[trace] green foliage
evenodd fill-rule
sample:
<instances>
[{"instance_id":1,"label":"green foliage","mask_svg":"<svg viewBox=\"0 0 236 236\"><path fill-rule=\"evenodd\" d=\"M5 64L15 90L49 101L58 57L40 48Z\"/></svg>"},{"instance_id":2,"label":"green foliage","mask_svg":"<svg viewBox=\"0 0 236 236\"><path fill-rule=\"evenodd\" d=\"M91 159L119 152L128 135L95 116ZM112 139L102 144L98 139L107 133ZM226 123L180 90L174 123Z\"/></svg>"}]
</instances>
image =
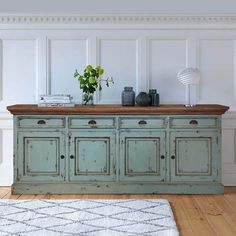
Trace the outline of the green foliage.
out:
<instances>
[{"instance_id":1,"label":"green foliage","mask_svg":"<svg viewBox=\"0 0 236 236\"><path fill-rule=\"evenodd\" d=\"M112 77L105 79L101 79L101 77L100 76L104 74L104 69L103 69L99 66L98 66L95 68L94 69L91 65L87 65L83 72L83 73L80 74L77 69L75 70L74 74L74 78L78 79L78 80L80 84L80 89L82 89L84 93L94 93L98 88L100 92L102 89L102 85L100 84L104 81L108 88L110 83L114 84L113 78Z\"/></svg>"}]
</instances>

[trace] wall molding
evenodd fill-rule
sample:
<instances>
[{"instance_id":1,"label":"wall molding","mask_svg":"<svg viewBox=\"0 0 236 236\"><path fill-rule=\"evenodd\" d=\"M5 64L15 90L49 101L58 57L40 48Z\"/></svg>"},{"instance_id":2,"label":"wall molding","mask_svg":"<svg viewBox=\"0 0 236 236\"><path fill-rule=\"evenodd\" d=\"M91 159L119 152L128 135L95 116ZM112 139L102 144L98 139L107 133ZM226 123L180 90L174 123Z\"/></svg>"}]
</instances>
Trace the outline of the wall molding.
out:
<instances>
[{"instance_id":1,"label":"wall molding","mask_svg":"<svg viewBox=\"0 0 236 236\"><path fill-rule=\"evenodd\" d=\"M2 60L3 62L3 42L1 38L0 41L0 102L2 101L3 97L3 65Z\"/></svg>"},{"instance_id":2,"label":"wall molding","mask_svg":"<svg viewBox=\"0 0 236 236\"><path fill-rule=\"evenodd\" d=\"M123 37L113 36L111 37L101 37L97 38L97 53L98 57L97 60L98 64L101 64L102 57L101 59L102 51L102 41L121 41L119 42L126 41L133 42L135 46L135 74L134 78L135 83L134 88L136 92L142 91L142 89L140 85L141 83L141 78L140 74L141 74L139 63L140 64L139 60L141 52L140 48L141 42L139 38L135 37ZM96 95L96 102L99 104L107 104L111 103L112 104L116 104L121 102L120 98L118 99L103 99L102 96L102 91L97 91Z\"/></svg>"},{"instance_id":3,"label":"wall molding","mask_svg":"<svg viewBox=\"0 0 236 236\"><path fill-rule=\"evenodd\" d=\"M0 24L91 24L110 23L115 24L120 23L125 24L129 23L134 24L138 24L142 23L149 24L208 24L232 24L236 25L236 14L179 14L143 14L139 14L135 15L131 14L123 15L125 14L102 15L98 14L90 15L73 15L75 14L64 15L52 14L54 15L42 14L30 14L0 14Z\"/></svg>"},{"instance_id":4,"label":"wall molding","mask_svg":"<svg viewBox=\"0 0 236 236\"><path fill-rule=\"evenodd\" d=\"M10 114L6 112L0 112L0 131L2 130L9 129L13 129L13 116Z\"/></svg>"}]
</instances>

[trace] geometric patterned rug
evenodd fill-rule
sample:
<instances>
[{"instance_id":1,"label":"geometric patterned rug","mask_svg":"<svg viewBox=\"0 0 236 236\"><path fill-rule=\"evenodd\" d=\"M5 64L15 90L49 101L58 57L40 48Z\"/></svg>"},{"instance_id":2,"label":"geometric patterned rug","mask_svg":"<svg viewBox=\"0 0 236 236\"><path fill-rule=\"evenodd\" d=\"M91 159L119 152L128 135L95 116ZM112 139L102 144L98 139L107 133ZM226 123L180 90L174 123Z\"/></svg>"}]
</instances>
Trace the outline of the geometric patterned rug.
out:
<instances>
[{"instance_id":1,"label":"geometric patterned rug","mask_svg":"<svg viewBox=\"0 0 236 236\"><path fill-rule=\"evenodd\" d=\"M0 200L0 235L3 236L77 236L177 236L179 235L170 206L168 201L163 199L128 199L106 200L98 199L55 200L42 199L38 200Z\"/></svg>"}]
</instances>

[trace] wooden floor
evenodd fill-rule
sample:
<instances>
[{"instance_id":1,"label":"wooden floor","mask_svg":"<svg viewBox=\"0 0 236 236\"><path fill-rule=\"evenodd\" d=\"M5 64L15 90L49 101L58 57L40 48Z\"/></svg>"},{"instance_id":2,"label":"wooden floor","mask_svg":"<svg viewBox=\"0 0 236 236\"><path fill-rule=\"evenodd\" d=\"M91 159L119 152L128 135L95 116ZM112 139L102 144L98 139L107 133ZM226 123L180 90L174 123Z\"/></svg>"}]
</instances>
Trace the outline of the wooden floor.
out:
<instances>
[{"instance_id":1,"label":"wooden floor","mask_svg":"<svg viewBox=\"0 0 236 236\"><path fill-rule=\"evenodd\" d=\"M206 236L210 235L227 236L236 236L236 187L225 187L225 195L11 195L10 187L0 187L0 199L43 199L41 198L49 199L69 199L73 198L84 199L89 198L112 199L127 199L131 198L140 199L147 198L151 199L158 198L164 198L170 201L175 218L181 236Z\"/></svg>"}]
</instances>

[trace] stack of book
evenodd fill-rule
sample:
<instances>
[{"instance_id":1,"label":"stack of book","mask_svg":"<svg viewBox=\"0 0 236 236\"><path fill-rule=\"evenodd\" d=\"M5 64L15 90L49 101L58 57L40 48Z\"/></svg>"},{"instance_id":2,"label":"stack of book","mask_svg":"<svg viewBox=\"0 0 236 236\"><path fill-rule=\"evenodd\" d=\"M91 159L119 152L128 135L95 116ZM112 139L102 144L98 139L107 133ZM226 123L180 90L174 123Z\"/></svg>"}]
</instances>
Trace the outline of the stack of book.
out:
<instances>
[{"instance_id":1,"label":"stack of book","mask_svg":"<svg viewBox=\"0 0 236 236\"><path fill-rule=\"evenodd\" d=\"M73 98L69 95L57 94L59 95L41 95L39 99L38 106L41 107L74 107L75 105L72 101Z\"/></svg>"}]
</instances>

